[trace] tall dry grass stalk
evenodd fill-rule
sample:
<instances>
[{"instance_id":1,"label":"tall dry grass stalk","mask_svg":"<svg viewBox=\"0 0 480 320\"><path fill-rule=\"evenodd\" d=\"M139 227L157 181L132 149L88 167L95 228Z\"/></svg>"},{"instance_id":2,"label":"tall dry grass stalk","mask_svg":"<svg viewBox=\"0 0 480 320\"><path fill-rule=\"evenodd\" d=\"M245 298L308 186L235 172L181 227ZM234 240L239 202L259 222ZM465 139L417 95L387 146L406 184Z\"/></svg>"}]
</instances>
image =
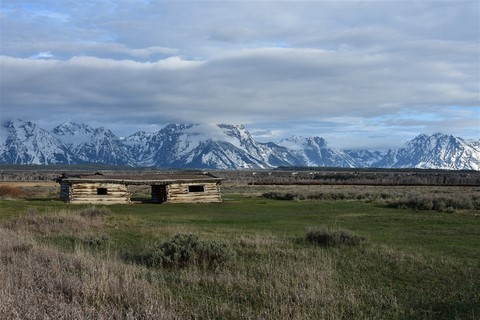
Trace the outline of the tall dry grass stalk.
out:
<instances>
[{"instance_id":1,"label":"tall dry grass stalk","mask_svg":"<svg viewBox=\"0 0 480 320\"><path fill-rule=\"evenodd\" d=\"M4 223L4 227L11 230L18 231L29 232L34 234L47 235L55 234L56 235L62 235L77 234L83 231L93 231L98 230L104 226L105 220L101 218L109 214L108 209L101 207L89 207L78 212L74 212L67 210L61 210L44 213L40 213L35 209L29 208L26 213Z\"/></svg>"},{"instance_id":2,"label":"tall dry grass stalk","mask_svg":"<svg viewBox=\"0 0 480 320\"><path fill-rule=\"evenodd\" d=\"M173 319L177 318L168 305L170 298L147 280L149 271L138 266L128 265L112 257L95 257L90 254L80 250L73 253L64 253L56 249L36 243L32 238L0 227L0 298L0 319Z\"/></svg>"}]
</instances>

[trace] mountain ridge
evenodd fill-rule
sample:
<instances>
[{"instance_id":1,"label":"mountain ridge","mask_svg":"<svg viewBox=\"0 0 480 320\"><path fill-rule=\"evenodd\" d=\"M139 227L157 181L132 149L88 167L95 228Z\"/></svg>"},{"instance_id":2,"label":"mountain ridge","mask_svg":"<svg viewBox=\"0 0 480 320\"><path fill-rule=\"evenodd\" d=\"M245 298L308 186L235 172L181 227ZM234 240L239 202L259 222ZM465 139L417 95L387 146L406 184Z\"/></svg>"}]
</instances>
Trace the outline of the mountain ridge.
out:
<instances>
[{"instance_id":1,"label":"mountain ridge","mask_svg":"<svg viewBox=\"0 0 480 320\"><path fill-rule=\"evenodd\" d=\"M105 164L165 168L224 169L266 169L282 166L305 166L359 168L373 167L384 168L416 168L462 170L480 170L480 140L465 139L440 133L429 135L421 133L401 147L384 152L375 150L341 150L329 146L327 141L320 136L308 137L293 136L278 142L257 142L243 125L221 124L215 125L193 124L169 124L156 132L138 131L126 137L119 138L106 127L93 128L87 124L80 124L70 121L65 122L48 131L29 121L15 120L6 122L2 131L8 135L0 140L0 163L27 164Z\"/></svg>"}]
</instances>

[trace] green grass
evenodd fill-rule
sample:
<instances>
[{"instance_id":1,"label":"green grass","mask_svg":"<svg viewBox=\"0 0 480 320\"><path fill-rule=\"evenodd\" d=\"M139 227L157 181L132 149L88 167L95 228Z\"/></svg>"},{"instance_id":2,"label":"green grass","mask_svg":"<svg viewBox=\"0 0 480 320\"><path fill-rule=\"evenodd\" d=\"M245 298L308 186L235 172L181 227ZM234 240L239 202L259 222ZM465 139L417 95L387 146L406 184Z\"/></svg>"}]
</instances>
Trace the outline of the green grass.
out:
<instances>
[{"instance_id":1,"label":"green grass","mask_svg":"<svg viewBox=\"0 0 480 320\"><path fill-rule=\"evenodd\" d=\"M472 214L455 214L392 209L385 206L358 202L310 202L290 202L259 199L246 199L242 201L228 202L221 204L190 204L157 206L153 205L143 205L134 209L130 206L115 206L111 208L116 214L111 221L126 226L115 233L124 238L130 238L130 243L143 242L143 237L137 235L146 234L154 238L163 235L155 232L160 228L173 225L182 230L198 232L214 238L219 237L233 238L242 235L260 235L264 233L290 238L298 238L304 236L306 227L320 224L345 228L368 237L378 244L382 244L401 249L418 250L430 255L458 258L469 264L479 264L480 250L480 219Z\"/></svg>"},{"instance_id":2,"label":"green grass","mask_svg":"<svg viewBox=\"0 0 480 320\"><path fill-rule=\"evenodd\" d=\"M63 252L75 254L79 247L101 259L105 253L116 254L124 261L137 263L135 274L149 284L149 292L179 318L203 318L236 319L258 318L275 319L283 318L298 319L310 318L329 319L480 319L480 219L478 210L466 210L453 213L388 208L385 203L369 203L353 201L283 201L231 194L223 197L227 200L219 204L144 204L107 206L112 213L104 217L84 217L80 220L83 229L71 230L62 229L57 233L44 234L32 230L34 237L42 243L59 248ZM167 240L180 233L198 235L201 240L219 240L237 252L235 262L214 270L191 267L184 270L142 269L153 244ZM39 215L50 215L59 210L79 211L87 206L69 205L56 201L0 200L0 224L6 225L26 212L36 210ZM368 238L368 243L358 247L320 247L306 242L307 228L318 226L347 230L357 235ZM105 244L95 245L97 239L106 239ZM160 298L154 295L162 293Z\"/></svg>"},{"instance_id":3,"label":"green grass","mask_svg":"<svg viewBox=\"0 0 480 320\"><path fill-rule=\"evenodd\" d=\"M108 231L118 241L118 245L131 249L144 246L145 242L157 239L164 239L176 233L187 232L196 232L213 239L220 237L232 239L241 236L266 234L290 238L299 238L304 236L306 227L314 225L322 225L345 228L367 237L377 244L387 245L395 248L421 252L428 255L457 258L468 264L479 265L480 249L480 220L477 211L466 211L459 213L446 213L393 209L380 204L346 201L280 201L258 198L245 198L241 200L228 201L218 204L162 204L111 205L107 207L114 213L108 218L109 224ZM49 212L55 209L81 209L89 206L70 205L57 201L0 200L1 210L0 219L5 220L34 207L40 212Z\"/></svg>"}]
</instances>

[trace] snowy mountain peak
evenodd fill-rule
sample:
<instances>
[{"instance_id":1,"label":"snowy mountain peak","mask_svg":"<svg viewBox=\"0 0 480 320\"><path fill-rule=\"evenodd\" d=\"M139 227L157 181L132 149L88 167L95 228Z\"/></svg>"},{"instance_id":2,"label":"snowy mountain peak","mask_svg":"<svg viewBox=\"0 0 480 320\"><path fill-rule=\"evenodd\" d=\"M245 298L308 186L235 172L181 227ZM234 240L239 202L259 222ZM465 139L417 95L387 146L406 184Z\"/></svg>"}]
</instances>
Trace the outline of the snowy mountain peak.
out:
<instances>
[{"instance_id":1,"label":"snowy mountain peak","mask_svg":"<svg viewBox=\"0 0 480 320\"><path fill-rule=\"evenodd\" d=\"M16 120L7 122L2 130L2 134L7 135L0 149L0 163L29 164L47 164L70 163L74 162L74 157L64 145L64 144L47 131L28 121Z\"/></svg>"},{"instance_id":2,"label":"snowy mountain peak","mask_svg":"<svg viewBox=\"0 0 480 320\"><path fill-rule=\"evenodd\" d=\"M435 133L431 135L421 134L406 143L405 147L398 150L389 152L382 161L376 164L381 166L399 168L423 168L460 170L461 169L480 170L480 145L466 141L464 139L440 133Z\"/></svg>"},{"instance_id":3,"label":"snowy mountain peak","mask_svg":"<svg viewBox=\"0 0 480 320\"><path fill-rule=\"evenodd\" d=\"M352 167L356 166L355 160L349 155L341 151L334 148L330 148L327 143L326 140L320 137L311 137L294 136L283 140L278 144L293 151L299 159L302 159L303 165L312 166L329 166Z\"/></svg>"},{"instance_id":4,"label":"snowy mountain peak","mask_svg":"<svg viewBox=\"0 0 480 320\"><path fill-rule=\"evenodd\" d=\"M307 137L292 135L292 136L286 139L281 140L279 144L282 145L289 145L293 144L305 146L305 145L314 144L320 145L325 147L328 145L325 139L321 137L315 136L311 137Z\"/></svg>"},{"instance_id":5,"label":"snowy mountain peak","mask_svg":"<svg viewBox=\"0 0 480 320\"><path fill-rule=\"evenodd\" d=\"M480 140L468 140L440 133L422 134L407 142L403 148L386 152L370 150L340 150L330 147L324 138L293 136L276 144L272 142L262 143L255 140L243 125L221 124L169 124L157 132L140 131L121 139L108 129L103 127L96 128L70 121L61 124L49 132L28 121L15 120L5 123L0 129L0 163L32 164L81 163L95 163L137 166L150 166L168 168L254 169L281 166L375 167L398 168L414 168L465 169L480 170Z\"/></svg>"},{"instance_id":6,"label":"snowy mountain peak","mask_svg":"<svg viewBox=\"0 0 480 320\"><path fill-rule=\"evenodd\" d=\"M76 135L87 134L91 134L94 130L93 128L85 124L79 124L74 122L68 121L66 121L53 129L52 131L55 135L59 136Z\"/></svg>"},{"instance_id":7,"label":"snowy mountain peak","mask_svg":"<svg viewBox=\"0 0 480 320\"><path fill-rule=\"evenodd\" d=\"M66 145L70 152L77 158L79 162L86 163L97 163L123 165L130 165L134 166L136 162L124 143L109 130L103 127L93 128L85 124L79 124L71 121L67 121L56 127L51 132Z\"/></svg>"},{"instance_id":8,"label":"snowy mountain peak","mask_svg":"<svg viewBox=\"0 0 480 320\"><path fill-rule=\"evenodd\" d=\"M67 121L56 127L52 131L53 135L54 135L59 139L65 143L69 148L75 145L84 143L89 142L95 130L91 127L85 124L79 124L71 121Z\"/></svg>"}]
</instances>

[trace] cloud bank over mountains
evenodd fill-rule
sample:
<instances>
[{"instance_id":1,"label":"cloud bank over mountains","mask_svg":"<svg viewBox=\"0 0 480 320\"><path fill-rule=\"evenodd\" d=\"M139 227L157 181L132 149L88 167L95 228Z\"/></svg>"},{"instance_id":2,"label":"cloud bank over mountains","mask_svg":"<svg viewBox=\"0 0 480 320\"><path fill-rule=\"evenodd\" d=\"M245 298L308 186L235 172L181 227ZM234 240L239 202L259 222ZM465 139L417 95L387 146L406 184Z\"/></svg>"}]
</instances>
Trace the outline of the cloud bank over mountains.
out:
<instances>
[{"instance_id":1,"label":"cloud bank over mountains","mask_svg":"<svg viewBox=\"0 0 480 320\"><path fill-rule=\"evenodd\" d=\"M339 147L363 147L372 143L378 147L399 145L419 132L445 131L465 137L478 138L480 121L480 23L478 14L480 5L477 1L367 2L362 1L330 2L250 2L230 1L226 2L110 1L6 1L2 2L0 18L2 23L0 70L2 74L0 89L3 120L14 118L38 119L39 124L52 128L57 122L67 119L101 125L106 123L118 135L145 128L159 130L162 124L188 122L194 119L204 123L246 123L260 139L268 140L287 137L291 134L321 135Z\"/></svg>"}]
</instances>

